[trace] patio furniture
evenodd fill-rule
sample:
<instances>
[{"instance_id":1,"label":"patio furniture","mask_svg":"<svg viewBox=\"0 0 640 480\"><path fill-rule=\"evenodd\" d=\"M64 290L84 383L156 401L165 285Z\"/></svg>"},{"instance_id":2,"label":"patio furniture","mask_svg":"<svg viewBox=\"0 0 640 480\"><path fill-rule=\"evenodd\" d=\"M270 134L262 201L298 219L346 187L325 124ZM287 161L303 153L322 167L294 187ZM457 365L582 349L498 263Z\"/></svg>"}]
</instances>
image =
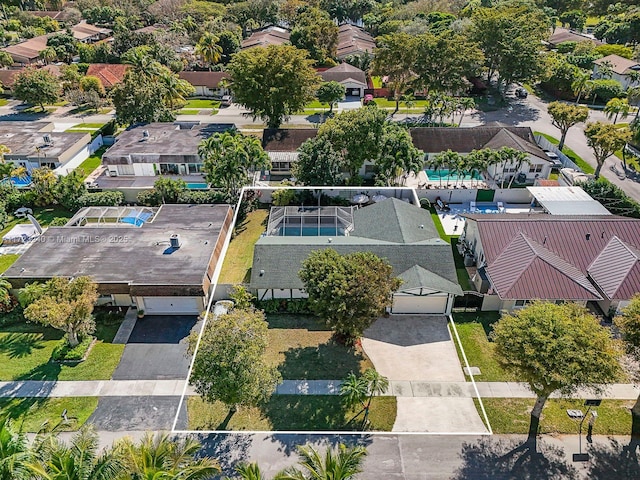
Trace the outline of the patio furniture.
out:
<instances>
[{"instance_id":1,"label":"patio furniture","mask_svg":"<svg viewBox=\"0 0 640 480\"><path fill-rule=\"evenodd\" d=\"M502 202L497 202L497 206L499 214L500 213L504 213L505 211L504 203Z\"/></svg>"},{"instance_id":2,"label":"patio furniture","mask_svg":"<svg viewBox=\"0 0 640 480\"><path fill-rule=\"evenodd\" d=\"M476 203L475 201L471 201L470 204L470 212L472 212L473 213L477 211Z\"/></svg>"}]
</instances>

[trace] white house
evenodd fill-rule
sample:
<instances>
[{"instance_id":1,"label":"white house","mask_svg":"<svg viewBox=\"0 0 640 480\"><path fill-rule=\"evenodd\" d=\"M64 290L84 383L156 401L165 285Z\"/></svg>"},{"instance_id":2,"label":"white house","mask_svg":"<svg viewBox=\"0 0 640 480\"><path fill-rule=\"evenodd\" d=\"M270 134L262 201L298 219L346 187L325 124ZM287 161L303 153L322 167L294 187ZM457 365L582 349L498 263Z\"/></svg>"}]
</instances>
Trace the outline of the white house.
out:
<instances>
[{"instance_id":1,"label":"white house","mask_svg":"<svg viewBox=\"0 0 640 480\"><path fill-rule=\"evenodd\" d=\"M624 91L630 87L640 85L640 63L634 60L627 59L623 57L614 54L601 58L594 61L593 78L597 79L604 78L608 78L608 76L603 75L602 70L604 64L611 69L611 79L619 81Z\"/></svg>"},{"instance_id":2,"label":"white house","mask_svg":"<svg viewBox=\"0 0 640 480\"><path fill-rule=\"evenodd\" d=\"M357 96L361 98L364 96L364 91L367 87L366 75L364 71L347 63L343 63L329 69L318 72L324 82L335 81L342 84L345 88L345 92L347 96Z\"/></svg>"},{"instance_id":3,"label":"white house","mask_svg":"<svg viewBox=\"0 0 640 480\"><path fill-rule=\"evenodd\" d=\"M229 78L229 74L225 72L197 71L182 71L178 73L178 77L190 83L195 89L193 96L204 97L219 97L229 94L229 89L224 86L224 80Z\"/></svg>"}]
</instances>

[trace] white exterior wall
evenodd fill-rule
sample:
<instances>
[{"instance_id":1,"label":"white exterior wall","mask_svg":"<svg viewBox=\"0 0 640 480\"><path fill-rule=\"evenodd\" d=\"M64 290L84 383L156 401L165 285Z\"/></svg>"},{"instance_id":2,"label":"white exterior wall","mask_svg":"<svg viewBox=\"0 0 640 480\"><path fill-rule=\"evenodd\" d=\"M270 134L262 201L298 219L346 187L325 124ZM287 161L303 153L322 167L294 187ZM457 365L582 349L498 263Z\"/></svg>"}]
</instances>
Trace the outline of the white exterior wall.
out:
<instances>
[{"instance_id":1,"label":"white exterior wall","mask_svg":"<svg viewBox=\"0 0 640 480\"><path fill-rule=\"evenodd\" d=\"M512 164L506 164L490 165L487 170L487 172L491 178L493 178L496 183L500 184L503 174L505 179L504 186L508 185L511 175L516 177L520 173L524 173L528 183L532 183L537 179L547 179L551 172L551 164L547 161L534 156L529 156L528 161L523 163L517 171L513 172L508 172L505 170L516 165ZM530 167L533 166L541 165L543 169L539 172L530 172Z\"/></svg>"},{"instance_id":2,"label":"white exterior wall","mask_svg":"<svg viewBox=\"0 0 640 480\"><path fill-rule=\"evenodd\" d=\"M133 163L134 173L135 176L155 176L154 164L144 163Z\"/></svg>"}]
</instances>

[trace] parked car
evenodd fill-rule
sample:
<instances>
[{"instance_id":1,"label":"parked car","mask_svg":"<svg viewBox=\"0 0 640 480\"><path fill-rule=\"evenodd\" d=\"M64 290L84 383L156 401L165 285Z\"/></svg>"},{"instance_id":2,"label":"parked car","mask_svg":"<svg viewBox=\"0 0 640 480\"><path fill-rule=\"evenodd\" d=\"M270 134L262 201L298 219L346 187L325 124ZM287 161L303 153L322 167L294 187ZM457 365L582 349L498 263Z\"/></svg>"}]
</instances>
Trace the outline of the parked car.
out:
<instances>
[{"instance_id":1,"label":"parked car","mask_svg":"<svg viewBox=\"0 0 640 480\"><path fill-rule=\"evenodd\" d=\"M524 99L527 98L528 94L527 90L522 87L518 87L515 91L515 93L516 97Z\"/></svg>"},{"instance_id":2,"label":"parked car","mask_svg":"<svg viewBox=\"0 0 640 480\"><path fill-rule=\"evenodd\" d=\"M552 168L556 168L559 169L563 167L563 165L558 155L554 152L544 149L546 150L543 150L545 154L549 159L552 165Z\"/></svg>"},{"instance_id":3,"label":"parked car","mask_svg":"<svg viewBox=\"0 0 640 480\"><path fill-rule=\"evenodd\" d=\"M29 215L32 215L33 213L32 209L27 207L22 207L18 209L14 212L14 216L18 218L26 218L28 214Z\"/></svg>"},{"instance_id":4,"label":"parked car","mask_svg":"<svg viewBox=\"0 0 640 480\"><path fill-rule=\"evenodd\" d=\"M221 97L221 106L230 106L232 103L232 96L228 95L225 95Z\"/></svg>"}]
</instances>

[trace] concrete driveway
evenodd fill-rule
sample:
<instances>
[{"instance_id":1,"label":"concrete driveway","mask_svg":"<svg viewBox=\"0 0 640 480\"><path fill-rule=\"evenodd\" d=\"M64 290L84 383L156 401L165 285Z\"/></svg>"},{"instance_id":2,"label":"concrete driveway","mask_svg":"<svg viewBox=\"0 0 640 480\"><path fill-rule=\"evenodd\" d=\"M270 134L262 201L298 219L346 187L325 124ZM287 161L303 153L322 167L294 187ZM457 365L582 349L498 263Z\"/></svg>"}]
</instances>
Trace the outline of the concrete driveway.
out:
<instances>
[{"instance_id":1,"label":"concrete driveway","mask_svg":"<svg viewBox=\"0 0 640 480\"><path fill-rule=\"evenodd\" d=\"M125 397L101 397L96 409L86 422L93 424L98 431L148 431L171 430L180 400L180 396L129 396ZM184 409L187 403L182 403Z\"/></svg>"},{"instance_id":2,"label":"concrete driveway","mask_svg":"<svg viewBox=\"0 0 640 480\"><path fill-rule=\"evenodd\" d=\"M187 377L189 367L191 359L187 354L187 342L186 338L197 323L197 316L146 316L137 321L125 348L119 364L112 377L115 380L149 380L182 379Z\"/></svg>"},{"instance_id":3,"label":"concrete driveway","mask_svg":"<svg viewBox=\"0 0 640 480\"><path fill-rule=\"evenodd\" d=\"M362 344L365 351L373 363L377 371L392 381L401 382L464 382L465 380L455 347L447 326L448 319L444 316L416 315L391 315L390 317L378 319L364 334ZM462 433L483 433L487 430L478 413L472 398L441 396L435 393L431 396L409 397L397 397L397 413L393 431L398 432Z\"/></svg>"}]
</instances>

